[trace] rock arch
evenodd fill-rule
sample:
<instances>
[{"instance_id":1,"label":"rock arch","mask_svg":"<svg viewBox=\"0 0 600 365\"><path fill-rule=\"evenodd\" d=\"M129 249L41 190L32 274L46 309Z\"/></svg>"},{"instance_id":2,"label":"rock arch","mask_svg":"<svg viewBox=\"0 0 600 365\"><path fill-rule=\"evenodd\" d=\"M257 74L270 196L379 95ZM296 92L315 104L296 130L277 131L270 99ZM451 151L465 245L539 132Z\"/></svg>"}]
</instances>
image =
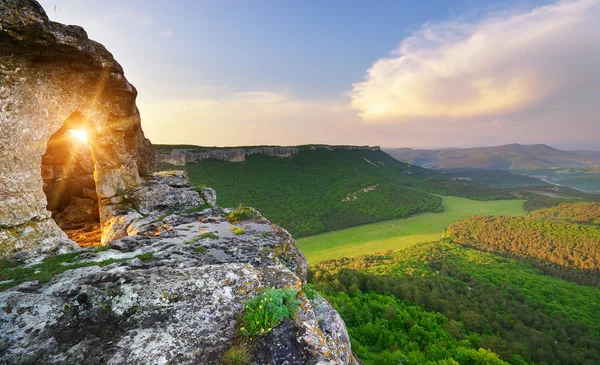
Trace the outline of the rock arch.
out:
<instances>
[{"instance_id":1,"label":"rock arch","mask_svg":"<svg viewBox=\"0 0 600 365\"><path fill-rule=\"evenodd\" d=\"M94 177L95 166L92 146L87 140L88 120L79 111L75 111L68 117L60 128L50 137L46 151L42 158L41 172L43 181L43 188L47 201L46 209L50 211L54 220L70 239L76 242L83 247L101 244L101 233L99 217L99 204Z\"/></svg>"}]
</instances>

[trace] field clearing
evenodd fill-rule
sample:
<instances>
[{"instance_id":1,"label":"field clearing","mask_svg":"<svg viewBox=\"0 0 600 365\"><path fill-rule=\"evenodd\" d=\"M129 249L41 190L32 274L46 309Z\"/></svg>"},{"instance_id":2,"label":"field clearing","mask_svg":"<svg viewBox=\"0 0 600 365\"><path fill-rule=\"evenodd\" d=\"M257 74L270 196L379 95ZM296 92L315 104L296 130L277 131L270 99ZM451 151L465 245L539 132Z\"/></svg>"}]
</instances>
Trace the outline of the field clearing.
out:
<instances>
[{"instance_id":1,"label":"field clearing","mask_svg":"<svg viewBox=\"0 0 600 365\"><path fill-rule=\"evenodd\" d=\"M300 248L306 256L310 265L328 259L335 259L345 257L351 257L383 251L400 249L420 243L439 239L444 229L450 224L460 219L476 215L498 215L525 216L526 212L522 208L523 200L478 201L462 198L448 196L443 197L444 213L428 213L419 215L406 219L397 219L338 230L300 238L297 241Z\"/></svg>"}]
</instances>

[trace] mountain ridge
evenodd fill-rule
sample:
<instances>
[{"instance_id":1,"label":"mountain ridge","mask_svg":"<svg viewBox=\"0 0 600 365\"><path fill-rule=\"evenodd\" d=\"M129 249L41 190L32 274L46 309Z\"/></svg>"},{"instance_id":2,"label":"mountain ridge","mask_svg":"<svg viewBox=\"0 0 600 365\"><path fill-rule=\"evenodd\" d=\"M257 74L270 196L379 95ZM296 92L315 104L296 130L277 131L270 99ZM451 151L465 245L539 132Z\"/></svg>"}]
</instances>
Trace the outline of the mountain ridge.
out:
<instances>
[{"instance_id":1,"label":"mountain ridge","mask_svg":"<svg viewBox=\"0 0 600 365\"><path fill-rule=\"evenodd\" d=\"M510 170L522 169L527 170L561 167L589 167L600 166L600 152L588 150L572 151L561 150L545 144L536 144L526 145L513 143L499 146L463 148L423 149L401 148L383 148L382 150L401 161L429 168L480 168Z\"/></svg>"}]
</instances>

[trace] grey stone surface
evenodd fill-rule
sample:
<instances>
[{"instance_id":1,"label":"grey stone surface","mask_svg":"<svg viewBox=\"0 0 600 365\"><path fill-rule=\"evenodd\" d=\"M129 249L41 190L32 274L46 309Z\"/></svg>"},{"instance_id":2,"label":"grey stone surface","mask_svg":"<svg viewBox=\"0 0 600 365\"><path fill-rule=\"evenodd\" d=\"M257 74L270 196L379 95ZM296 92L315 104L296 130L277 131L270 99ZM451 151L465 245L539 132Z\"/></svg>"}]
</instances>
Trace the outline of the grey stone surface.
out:
<instances>
[{"instance_id":1,"label":"grey stone surface","mask_svg":"<svg viewBox=\"0 0 600 365\"><path fill-rule=\"evenodd\" d=\"M214 189L207 187L205 187L201 189L200 193L202 197L206 203L211 205L212 207L217 206L217 197L216 193Z\"/></svg>"},{"instance_id":2,"label":"grey stone surface","mask_svg":"<svg viewBox=\"0 0 600 365\"><path fill-rule=\"evenodd\" d=\"M289 234L256 213L252 219L235 223L246 230L243 235L235 235L226 217L228 210L210 208L200 212L170 215L139 227L136 235L113 241L106 251L83 250L78 262L94 265L65 271L46 284L26 282L0 293L3 308L0 312L0 361L15 364L43 363L48 364L167 364L218 364L237 333L237 324L246 300L269 288L300 290L306 279L306 260ZM253 364L264 364L263 360L269 358L273 364L349 364L354 362L344 324L335 310L319 297L310 302L300 293L301 307L295 319L286 321L282 327L254 340L260 350L253 360ZM95 265L109 259L122 261L105 266Z\"/></svg>"}]
</instances>

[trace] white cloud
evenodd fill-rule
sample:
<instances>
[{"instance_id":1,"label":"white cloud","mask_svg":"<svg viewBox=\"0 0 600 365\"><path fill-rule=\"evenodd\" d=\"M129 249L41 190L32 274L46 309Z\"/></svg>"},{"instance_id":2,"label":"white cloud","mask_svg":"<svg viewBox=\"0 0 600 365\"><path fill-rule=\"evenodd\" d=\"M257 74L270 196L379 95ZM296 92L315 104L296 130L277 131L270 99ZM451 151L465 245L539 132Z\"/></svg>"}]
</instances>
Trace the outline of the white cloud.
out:
<instances>
[{"instance_id":1,"label":"white cloud","mask_svg":"<svg viewBox=\"0 0 600 365\"><path fill-rule=\"evenodd\" d=\"M417 32L403 41L390 57L377 60L368 71L365 81L356 83L348 94L351 98L351 104L366 122L404 123L416 120L494 120L498 117L537 109L586 94L600 87L600 0L581 0L558 3L536 8L526 13L492 16L477 23L467 23L459 21L424 26Z\"/></svg>"},{"instance_id":2,"label":"white cloud","mask_svg":"<svg viewBox=\"0 0 600 365\"><path fill-rule=\"evenodd\" d=\"M172 30L170 29L165 30L162 34L165 37L170 37L174 34Z\"/></svg>"}]
</instances>

